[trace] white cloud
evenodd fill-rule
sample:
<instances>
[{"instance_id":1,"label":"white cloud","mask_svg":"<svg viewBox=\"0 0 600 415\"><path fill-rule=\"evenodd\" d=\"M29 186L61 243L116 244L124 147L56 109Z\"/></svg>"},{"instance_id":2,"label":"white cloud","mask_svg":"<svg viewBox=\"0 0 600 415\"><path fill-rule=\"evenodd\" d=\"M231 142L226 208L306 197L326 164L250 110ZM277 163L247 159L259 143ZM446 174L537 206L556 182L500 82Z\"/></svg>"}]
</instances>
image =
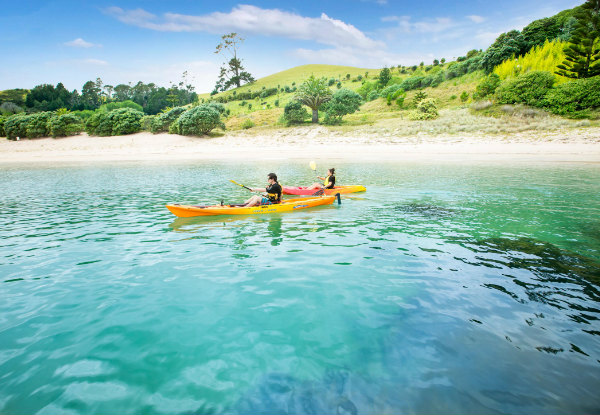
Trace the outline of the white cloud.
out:
<instances>
[{"instance_id":1,"label":"white cloud","mask_svg":"<svg viewBox=\"0 0 600 415\"><path fill-rule=\"evenodd\" d=\"M319 18L306 17L290 12L274 9L264 9L250 5L237 5L229 13L217 12L198 16L167 13L159 17L142 9L124 10L118 7L110 7L104 12L124 23L157 31L189 32L198 31L218 34L229 31L234 31L250 34L285 37L294 39L311 40L321 43L338 47L351 46L362 49L381 48L385 46L382 42L371 39L358 29L352 25L330 17L323 13Z\"/></svg>"},{"instance_id":2,"label":"white cloud","mask_svg":"<svg viewBox=\"0 0 600 415\"><path fill-rule=\"evenodd\" d=\"M465 16L469 19L475 23L479 23L477 24L484 22L486 19L484 17L476 15L468 15L470 16Z\"/></svg>"},{"instance_id":3,"label":"white cloud","mask_svg":"<svg viewBox=\"0 0 600 415\"><path fill-rule=\"evenodd\" d=\"M72 47L87 48L95 47L99 47L102 45L91 43L86 41L81 38L78 38L71 41L67 42L64 43L64 45Z\"/></svg>"},{"instance_id":4,"label":"white cloud","mask_svg":"<svg viewBox=\"0 0 600 415\"><path fill-rule=\"evenodd\" d=\"M85 59L81 61L82 63L94 65L101 65L103 66L108 65L108 62L99 59L89 58L90 59Z\"/></svg>"},{"instance_id":5,"label":"white cloud","mask_svg":"<svg viewBox=\"0 0 600 415\"><path fill-rule=\"evenodd\" d=\"M403 33L439 33L447 30L457 25L455 23L451 18L445 17L438 17L434 19L412 22L410 16L386 16L380 19L384 22L397 22L397 26Z\"/></svg>"}]
</instances>

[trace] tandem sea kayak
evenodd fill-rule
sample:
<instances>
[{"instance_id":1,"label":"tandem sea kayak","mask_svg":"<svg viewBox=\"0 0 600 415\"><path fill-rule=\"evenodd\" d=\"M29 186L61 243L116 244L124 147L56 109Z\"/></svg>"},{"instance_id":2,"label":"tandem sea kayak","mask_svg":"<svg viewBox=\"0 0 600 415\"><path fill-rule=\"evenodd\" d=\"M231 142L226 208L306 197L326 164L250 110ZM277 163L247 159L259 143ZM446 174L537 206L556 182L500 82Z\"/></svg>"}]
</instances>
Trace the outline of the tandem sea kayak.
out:
<instances>
[{"instance_id":1,"label":"tandem sea kayak","mask_svg":"<svg viewBox=\"0 0 600 415\"><path fill-rule=\"evenodd\" d=\"M349 185L347 186L336 186L332 189L325 189L325 194L330 195L338 193L342 194L347 193L363 192L366 191L366 187L359 185ZM310 189L306 187L300 187L282 186L282 193L290 195L313 195L320 190Z\"/></svg>"},{"instance_id":2,"label":"tandem sea kayak","mask_svg":"<svg viewBox=\"0 0 600 415\"><path fill-rule=\"evenodd\" d=\"M181 217L209 216L224 215L264 214L286 212L323 205L331 205L338 197L338 203L340 203L339 194L334 195L309 197L285 200L278 204L265 205L250 207L246 207L238 205L224 205L204 206L182 205L176 204L166 205L167 209L176 216Z\"/></svg>"}]
</instances>

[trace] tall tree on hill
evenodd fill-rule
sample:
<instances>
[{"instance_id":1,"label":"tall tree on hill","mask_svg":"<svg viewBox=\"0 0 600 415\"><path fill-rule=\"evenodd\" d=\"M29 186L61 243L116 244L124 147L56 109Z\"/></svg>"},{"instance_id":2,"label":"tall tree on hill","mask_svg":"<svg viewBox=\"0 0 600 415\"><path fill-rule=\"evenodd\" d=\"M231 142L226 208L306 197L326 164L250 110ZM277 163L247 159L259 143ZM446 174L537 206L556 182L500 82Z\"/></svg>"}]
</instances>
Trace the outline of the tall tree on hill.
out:
<instances>
[{"instance_id":1,"label":"tall tree on hill","mask_svg":"<svg viewBox=\"0 0 600 415\"><path fill-rule=\"evenodd\" d=\"M383 89L388 83L391 79L391 70L386 67L384 67L380 72L378 78L380 84Z\"/></svg>"},{"instance_id":2,"label":"tall tree on hill","mask_svg":"<svg viewBox=\"0 0 600 415\"><path fill-rule=\"evenodd\" d=\"M215 91L217 92L226 90L233 86L239 87L244 83L250 83L255 81L255 80L250 73L246 71L237 55L238 49L244 39L234 32L222 36L222 42L217 45L215 52L217 54L227 54L231 56L231 59L220 68L220 74L215 86Z\"/></svg>"},{"instance_id":3,"label":"tall tree on hill","mask_svg":"<svg viewBox=\"0 0 600 415\"><path fill-rule=\"evenodd\" d=\"M574 78L589 78L600 74L600 0L588 0L581 7L575 15L577 22L574 32L572 34L569 45L565 49L565 60L562 64L557 66L557 74L565 77Z\"/></svg>"},{"instance_id":4,"label":"tall tree on hill","mask_svg":"<svg viewBox=\"0 0 600 415\"><path fill-rule=\"evenodd\" d=\"M318 111L319 107L330 100L332 96L332 93L327 84L327 79L324 77L320 78L316 78L312 74L298 89L296 99L312 109L312 123L318 123Z\"/></svg>"}]
</instances>

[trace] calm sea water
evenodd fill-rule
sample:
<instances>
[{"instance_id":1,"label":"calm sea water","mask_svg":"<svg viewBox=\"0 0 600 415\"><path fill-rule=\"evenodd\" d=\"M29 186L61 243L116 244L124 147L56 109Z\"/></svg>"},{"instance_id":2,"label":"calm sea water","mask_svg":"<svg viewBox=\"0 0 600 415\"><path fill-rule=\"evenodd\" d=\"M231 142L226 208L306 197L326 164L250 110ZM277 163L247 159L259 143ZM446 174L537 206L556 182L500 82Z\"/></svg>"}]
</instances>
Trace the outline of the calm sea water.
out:
<instances>
[{"instance_id":1,"label":"calm sea water","mask_svg":"<svg viewBox=\"0 0 600 415\"><path fill-rule=\"evenodd\" d=\"M241 201L250 195L227 181L232 178L251 186L264 185L267 172L277 172L283 184L305 184L314 181L307 164L277 162L101 165L48 168L2 167L0 180L0 414L361 414L460 413L561 414L600 413L600 166L509 167L440 165L338 164L338 183L367 185L368 192L345 197L341 206L328 206L280 215L177 219L163 207L168 202L203 204L221 201Z\"/></svg>"}]
</instances>

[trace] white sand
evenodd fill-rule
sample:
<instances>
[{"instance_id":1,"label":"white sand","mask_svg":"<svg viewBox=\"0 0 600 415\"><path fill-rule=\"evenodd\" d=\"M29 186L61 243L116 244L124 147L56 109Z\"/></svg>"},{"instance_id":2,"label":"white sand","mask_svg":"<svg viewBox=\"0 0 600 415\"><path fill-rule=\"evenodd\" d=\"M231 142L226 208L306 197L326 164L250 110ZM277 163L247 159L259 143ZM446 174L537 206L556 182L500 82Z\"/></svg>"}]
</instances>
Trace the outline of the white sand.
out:
<instances>
[{"instance_id":1,"label":"white sand","mask_svg":"<svg viewBox=\"0 0 600 415\"><path fill-rule=\"evenodd\" d=\"M141 133L127 136L107 137L91 137L84 133L78 136L56 139L48 138L14 141L0 139L0 164L25 163L119 161L221 160L258 160L281 159L302 160L313 159L369 161L496 162L570 162L600 163L600 128L571 129L547 133L531 132L514 135L509 138L500 136L429 136L397 137L389 135L332 132L320 126L247 133L230 133L218 138L186 137L177 135Z\"/></svg>"}]
</instances>

